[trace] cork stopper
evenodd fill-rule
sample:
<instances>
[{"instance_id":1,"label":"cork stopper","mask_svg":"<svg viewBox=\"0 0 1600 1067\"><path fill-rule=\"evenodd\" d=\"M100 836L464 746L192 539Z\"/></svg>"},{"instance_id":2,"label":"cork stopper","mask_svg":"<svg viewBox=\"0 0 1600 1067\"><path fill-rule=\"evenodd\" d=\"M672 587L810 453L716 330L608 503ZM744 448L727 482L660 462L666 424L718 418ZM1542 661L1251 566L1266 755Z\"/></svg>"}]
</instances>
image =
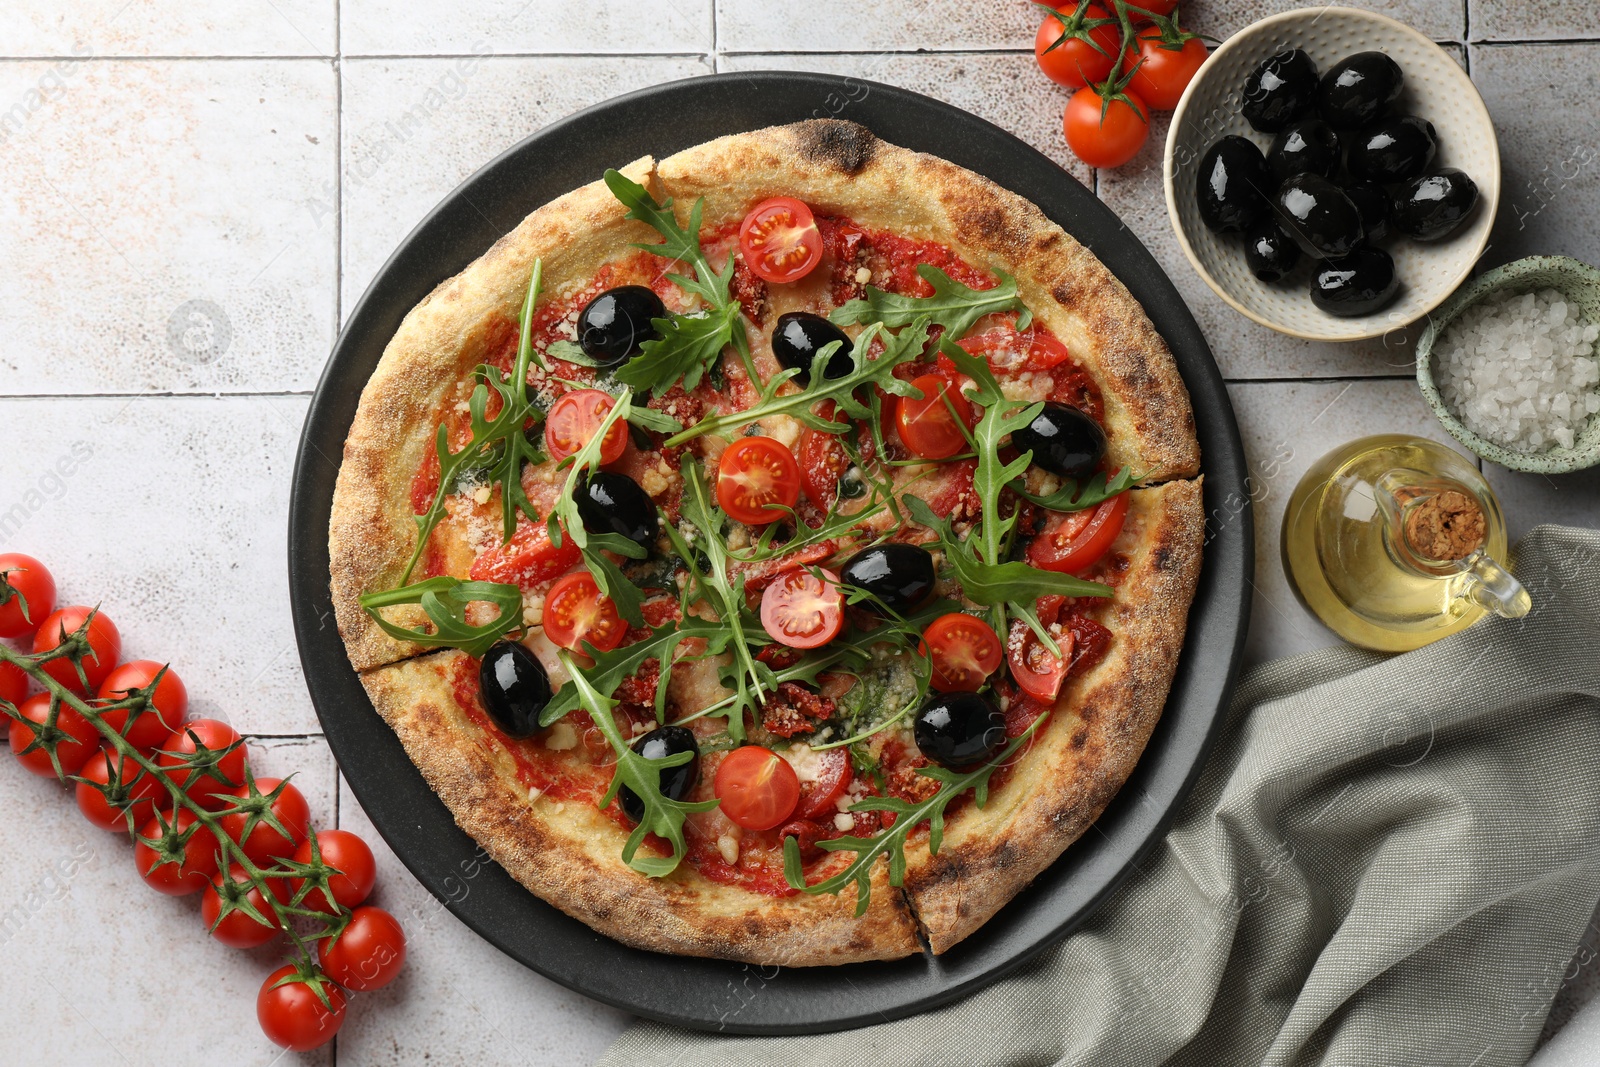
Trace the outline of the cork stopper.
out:
<instances>
[{"instance_id":1,"label":"cork stopper","mask_svg":"<svg viewBox=\"0 0 1600 1067\"><path fill-rule=\"evenodd\" d=\"M1414 486L1400 489L1395 495L1403 506L1418 501L1404 512L1404 533L1411 550L1422 558L1441 561L1450 561L1463 559L1484 545L1487 535L1487 519L1475 497L1458 489L1431 490Z\"/></svg>"}]
</instances>

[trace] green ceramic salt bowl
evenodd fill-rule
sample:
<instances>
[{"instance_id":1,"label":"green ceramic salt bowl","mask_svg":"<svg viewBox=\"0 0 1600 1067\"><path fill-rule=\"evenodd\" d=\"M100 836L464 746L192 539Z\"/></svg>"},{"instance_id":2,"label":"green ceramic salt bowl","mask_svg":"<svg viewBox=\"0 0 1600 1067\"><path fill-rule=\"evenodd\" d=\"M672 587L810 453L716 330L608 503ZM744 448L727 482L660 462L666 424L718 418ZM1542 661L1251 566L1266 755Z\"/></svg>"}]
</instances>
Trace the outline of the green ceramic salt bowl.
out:
<instances>
[{"instance_id":1,"label":"green ceramic salt bowl","mask_svg":"<svg viewBox=\"0 0 1600 1067\"><path fill-rule=\"evenodd\" d=\"M1600 323L1600 270L1574 259L1557 256L1536 256L1515 261L1489 271L1461 286L1432 314L1415 350L1417 380L1426 402L1448 432L1479 457L1513 470L1545 474L1568 473L1600 464L1600 413L1591 416L1571 448L1556 447L1535 453L1517 451L1487 440L1467 428L1445 404L1434 381L1432 350L1437 339L1458 315L1470 306L1492 295L1517 294L1548 288L1558 290L1569 303L1576 303L1585 322Z\"/></svg>"}]
</instances>

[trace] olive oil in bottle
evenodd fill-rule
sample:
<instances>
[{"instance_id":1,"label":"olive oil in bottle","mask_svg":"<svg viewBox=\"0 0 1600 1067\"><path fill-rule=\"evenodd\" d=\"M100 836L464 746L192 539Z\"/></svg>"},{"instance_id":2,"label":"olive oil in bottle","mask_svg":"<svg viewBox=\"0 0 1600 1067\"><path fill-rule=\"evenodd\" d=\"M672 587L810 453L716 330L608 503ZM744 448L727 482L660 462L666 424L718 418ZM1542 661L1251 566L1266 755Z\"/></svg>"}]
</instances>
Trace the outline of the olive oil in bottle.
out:
<instances>
[{"instance_id":1,"label":"olive oil in bottle","mask_svg":"<svg viewBox=\"0 0 1600 1067\"><path fill-rule=\"evenodd\" d=\"M1327 454L1310 468L1293 492L1285 513L1281 543L1285 569L1300 598L1332 631L1353 644L1388 652L1414 649L1468 627L1490 611L1512 619L1526 614L1532 604L1527 592L1498 561L1506 558L1507 536L1504 519L1490 487L1473 464L1440 443L1402 435L1381 435L1355 440Z\"/></svg>"}]
</instances>

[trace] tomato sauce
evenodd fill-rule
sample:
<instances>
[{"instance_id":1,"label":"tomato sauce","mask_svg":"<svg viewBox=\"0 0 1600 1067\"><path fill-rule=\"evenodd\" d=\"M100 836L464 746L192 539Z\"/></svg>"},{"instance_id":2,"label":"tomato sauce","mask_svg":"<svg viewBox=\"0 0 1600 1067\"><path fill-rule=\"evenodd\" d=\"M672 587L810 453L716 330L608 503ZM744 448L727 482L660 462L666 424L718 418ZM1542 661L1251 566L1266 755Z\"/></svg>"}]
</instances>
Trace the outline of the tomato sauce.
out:
<instances>
[{"instance_id":1,"label":"tomato sauce","mask_svg":"<svg viewBox=\"0 0 1600 1067\"><path fill-rule=\"evenodd\" d=\"M451 681L455 702L471 722L480 729L494 747L510 756L516 765L518 782L527 788L540 790L543 795L554 801L577 800L595 804L603 795L609 780L593 769L572 766L569 757L543 749L535 739L513 740L501 732L482 705L478 677L479 659L462 656L454 666Z\"/></svg>"}]
</instances>

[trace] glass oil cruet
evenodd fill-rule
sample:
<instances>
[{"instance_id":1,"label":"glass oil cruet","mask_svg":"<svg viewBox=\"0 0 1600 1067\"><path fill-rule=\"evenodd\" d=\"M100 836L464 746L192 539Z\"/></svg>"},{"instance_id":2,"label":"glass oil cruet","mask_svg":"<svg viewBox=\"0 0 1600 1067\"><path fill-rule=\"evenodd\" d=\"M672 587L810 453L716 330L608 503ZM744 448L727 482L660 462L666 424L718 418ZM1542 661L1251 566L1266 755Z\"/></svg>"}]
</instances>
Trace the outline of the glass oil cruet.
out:
<instances>
[{"instance_id":1,"label":"glass oil cruet","mask_svg":"<svg viewBox=\"0 0 1600 1067\"><path fill-rule=\"evenodd\" d=\"M1402 435L1379 435L1355 440L1327 454L1311 467L1294 490L1285 513L1281 543L1285 568L1302 601L1332 630L1351 643L1383 651L1409 651L1466 628L1488 613L1518 619L1531 609L1529 593L1500 563L1507 555L1507 529L1496 498L1478 470L1458 453L1434 441Z\"/></svg>"}]
</instances>

